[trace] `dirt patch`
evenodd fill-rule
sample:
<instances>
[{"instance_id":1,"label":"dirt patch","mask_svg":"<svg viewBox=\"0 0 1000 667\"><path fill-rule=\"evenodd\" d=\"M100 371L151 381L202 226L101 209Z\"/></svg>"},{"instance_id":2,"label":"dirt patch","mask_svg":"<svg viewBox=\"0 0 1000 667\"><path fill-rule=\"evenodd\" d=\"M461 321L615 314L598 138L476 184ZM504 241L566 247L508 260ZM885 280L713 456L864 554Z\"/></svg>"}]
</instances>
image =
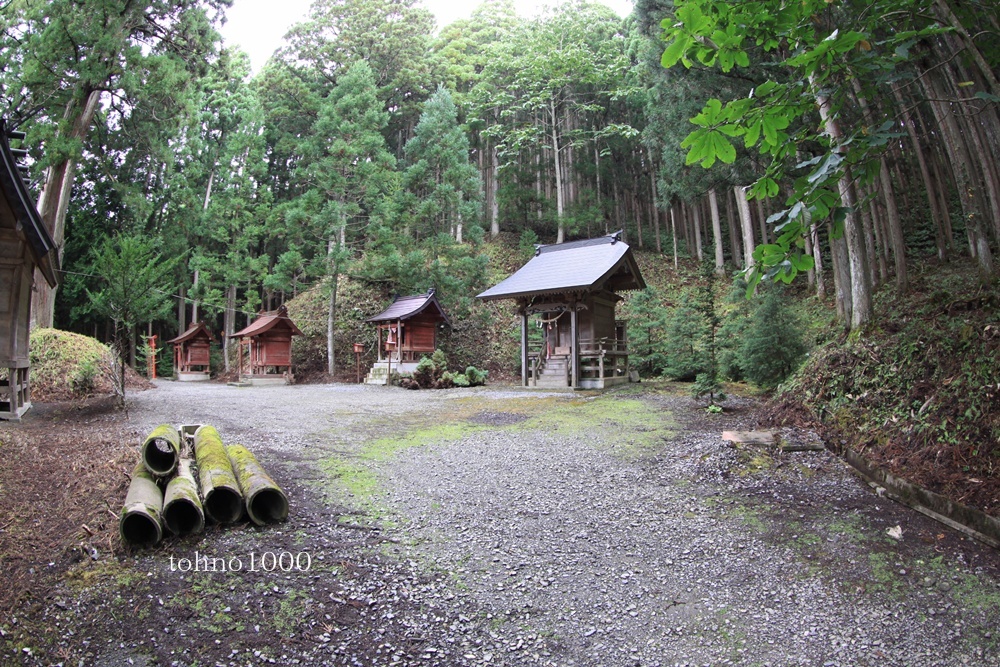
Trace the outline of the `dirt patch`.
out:
<instances>
[{"instance_id":1,"label":"dirt patch","mask_svg":"<svg viewBox=\"0 0 1000 667\"><path fill-rule=\"evenodd\" d=\"M494 426L503 426L516 424L527 420L529 416L524 414L505 412L494 412L485 411L475 414L467 420L473 423Z\"/></svg>"},{"instance_id":2,"label":"dirt patch","mask_svg":"<svg viewBox=\"0 0 1000 667\"><path fill-rule=\"evenodd\" d=\"M128 428L113 398L105 397L70 403L36 404L19 423L0 422L0 544L0 569L4 574L4 585L0 587L0 616L6 616L47 597L63 573L74 564L86 559L105 557L117 548L118 499L123 496L133 464L135 434Z\"/></svg>"}]
</instances>

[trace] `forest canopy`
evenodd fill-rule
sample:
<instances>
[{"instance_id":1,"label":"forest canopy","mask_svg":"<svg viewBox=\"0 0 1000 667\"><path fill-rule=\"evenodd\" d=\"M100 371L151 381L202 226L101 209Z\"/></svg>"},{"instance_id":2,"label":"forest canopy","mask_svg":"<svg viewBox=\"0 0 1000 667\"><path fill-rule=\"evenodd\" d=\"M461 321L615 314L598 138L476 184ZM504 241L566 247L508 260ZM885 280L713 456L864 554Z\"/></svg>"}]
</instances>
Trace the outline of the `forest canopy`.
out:
<instances>
[{"instance_id":1,"label":"forest canopy","mask_svg":"<svg viewBox=\"0 0 1000 667\"><path fill-rule=\"evenodd\" d=\"M317 0L261 72L252 75L246 54L223 46L217 30L230 0L56 0L46 2L0 1L0 94L8 124L27 133L31 177L40 211L62 248L65 276L56 294L40 288L33 308L37 324L106 335L108 323L87 295L101 289L92 251L113 237L144 238L173 263L161 286L175 307L135 326L175 333L199 318L218 318L228 334L262 308L272 309L310 288L322 290L330 323L335 319L342 276L384 286L386 293L418 293L434 286L446 306L464 312L486 279L486 240L499 235L554 243L623 229L627 242L677 264L680 258L710 259L718 272L745 271L749 280L804 278L821 299L830 294L846 327L862 328L873 315L872 294L883 285L906 292L911 262L971 262L983 283L993 282L1000 230L1000 44L996 0L826 0L742 2L639 0L625 19L599 3L573 0L529 19L516 15L512 0L488 0L467 18L437 29L432 15L413 0ZM327 364L334 370L336 352L331 324Z\"/></svg>"}]
</instances>

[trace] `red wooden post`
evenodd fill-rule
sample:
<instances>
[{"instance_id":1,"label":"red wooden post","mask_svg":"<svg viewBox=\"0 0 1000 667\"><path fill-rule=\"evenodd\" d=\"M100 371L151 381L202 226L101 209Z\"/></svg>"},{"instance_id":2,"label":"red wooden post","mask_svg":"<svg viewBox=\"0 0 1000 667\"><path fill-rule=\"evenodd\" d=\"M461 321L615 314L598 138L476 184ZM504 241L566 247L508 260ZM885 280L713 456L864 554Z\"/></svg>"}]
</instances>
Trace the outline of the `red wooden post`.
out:
<instances>
[{"instance_id":1,"label":"red wooden post","mask_svg":"<svg viewBox=\"0 0 1000 667\"><path fill-rule=\"evenodd\" d=\"M150 379L156 379L156 345L157 335L153 335L149 339L150 352L149 356L148 365L149 365L148 372Z\"/></svg>"},{"instance_id":2,"label":"red wooden post","mask_svg":"<svg viewBox=\"0 0 1000 667\"><path fill-rule=\"evenodd\" d=\"M354 352L356 356L356 368L357 382L360 383L361 381L360 368L360 357L364 347L362 343L354 343L353 348Z\"/></svg>"}]
</instances>

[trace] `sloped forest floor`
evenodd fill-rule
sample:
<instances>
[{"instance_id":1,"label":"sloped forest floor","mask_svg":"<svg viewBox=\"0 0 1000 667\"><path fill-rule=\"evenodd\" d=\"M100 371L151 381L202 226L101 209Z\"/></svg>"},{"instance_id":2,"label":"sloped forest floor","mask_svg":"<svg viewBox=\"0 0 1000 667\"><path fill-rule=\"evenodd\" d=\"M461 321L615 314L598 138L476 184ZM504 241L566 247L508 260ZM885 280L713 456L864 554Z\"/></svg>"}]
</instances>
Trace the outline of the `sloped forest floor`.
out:
<instances>
[{"instance_id":1,"label":"sloped forest floor","mask_svg":"<svg viewBox=\"0 0 1000 667\"><path fill-rule=\"evenodd\" d=\"M912 274L909 292L900 297L892 286L884 286L876 295L876 317L860 336L843 335L811 351L809 361L776 397L765 418L768 424L808 427L822 424L835 451L851 448L888 471L956 501L1000 518L1000 383L996 374L1000 363L1000 292L996 285L982 286L969 266L930 266Z\"/></svg>"},{"instance_id":2,"label":"sloped forest floor","mask_svg":"<svg viewBox=\"0 0 1000 667\"><path fill-rule=\"evenodd\" d=\"M760 408L752 398L730 397L724 414L710 415L679 386L663 383L632 385L602 394L527 392L508 387L419 392L355 385L308 385L260 388L158 382L155 389L131 396L127 416L106 400L36 406L20 424L0 424L0 664L5 665L535 665L987 665L1000 660L1000 554L872 492L828 451L784 453L723 442L721 431L756 426ZM226 441L246 444L291 497L288 522L259 529L245 524L221 527L145 550L125 549L117 536L117 517L142 436L159 423L213 423ZM815 442L816 432L788 426L781 435L791 442Z\"/></svg>"}]
</instances>

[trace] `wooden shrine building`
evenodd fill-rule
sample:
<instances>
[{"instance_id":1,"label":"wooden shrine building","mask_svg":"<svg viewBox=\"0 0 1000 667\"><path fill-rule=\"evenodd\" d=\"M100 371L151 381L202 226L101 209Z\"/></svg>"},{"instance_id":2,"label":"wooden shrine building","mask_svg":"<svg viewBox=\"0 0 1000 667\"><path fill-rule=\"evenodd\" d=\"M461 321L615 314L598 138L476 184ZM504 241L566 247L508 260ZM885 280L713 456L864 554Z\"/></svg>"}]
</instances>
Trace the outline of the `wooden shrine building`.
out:
<instances>
[{"instance_id":1,"label":"wooden shrine building","mask_svg":"<svg viewBox=\"0 0 1000 667\"><path fill-rule=\"evenodd\" d=\"M365 320L376 325L378 358L367 376L366 384L387 384L392 371L411 374L422 356L429 356L437 349L439 328L450 325L446 314L435 296L435 291L432 287L426 294L396 298L385 311Z\"/></svg>"},{"instance_id":2,"label":"wooden shrine building","mask_svg":"<svg viewBox=\"0 0 1000 667\"><path fill-rule=\"evenodd\" d=\"M286 306L282 305L275 311L263 312L248 326L230 337L238 340L238 365L240 381L256 385L280 383L291 383L293 379L291 364L291 348L292 336L303 334L288 317Z\"/></svg>"},{"instance_id":3,"label":"wooden shrine building","mask_svg":"<svg viewBox=\"0 0 1000 667\"><path fill-rule=\"evenodd\" d=\"M536 246L535 256L517 272L477 297L484 300L515 299L521 321L521 376L523 386L549 387L602 388L629 381L626 322L616 319L616 307L621 298L618 292L644 289L646 285L629 246L620 239L621 231L607 236L558 244Z\"/></svg>"},{"instance_id":4,"label":"wooden shrine building","mask_svg":"<svg viewBox=\"0 0 1000 667\"><path fill-rule=\"evenodd\" d=\"M0 419L18 419L31 406L29 380L29 331L31 300L35 268L53 289L58 283L59 258L57 249L27 189L18 160L27 154L24 149L12 149L9 144L10 137L23 141L24 133L8 131L5 123L0 119Z\"/></svg>"},{"instance_id":5,"label":"wooden shrine building","mask_svg":"<svg viewBox=\"0 0 1000 667\"><path fill-rule=\"evenodd\" d=\"M215 340L208 327L203 322L193 324L182 334L166 342L174 346L174 374L178 381L204 381L210 379L210 345Z\"/></svg>"}]
</instances>

